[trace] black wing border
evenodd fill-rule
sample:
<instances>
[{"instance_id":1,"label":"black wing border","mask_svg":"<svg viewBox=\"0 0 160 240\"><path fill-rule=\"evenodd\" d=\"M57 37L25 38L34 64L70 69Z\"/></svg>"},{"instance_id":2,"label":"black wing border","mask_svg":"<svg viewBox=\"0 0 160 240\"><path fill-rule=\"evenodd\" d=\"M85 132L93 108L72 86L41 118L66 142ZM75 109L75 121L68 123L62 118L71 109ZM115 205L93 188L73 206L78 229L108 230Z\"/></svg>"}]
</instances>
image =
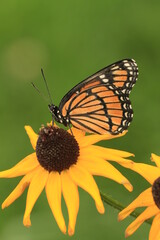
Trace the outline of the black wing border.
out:
<instances>
[{"instance_id":1,"label":"black wing border","mask_svg":"<svg viewBox=\"0 0 160 240\"><path fill-rule=\"evenodd\" d=\"M88 82L92 83L92 80L95 80L95 78L103 74L103 72L109 68L114 65L119 64L124 61L129 61L133 63L134 62L135 64L135 60L134 59L126 58L127 59L123 59L118 61L111 64L106 67L103 68L92 75L83 80L72 88L69 92L65 94L61 101L59 105L59 110L62 111L62 109L65 104L76 91L78 91L87 84L88 84ZM99 80L98 78L97 80Z\"/></svg>"}]
</instances>

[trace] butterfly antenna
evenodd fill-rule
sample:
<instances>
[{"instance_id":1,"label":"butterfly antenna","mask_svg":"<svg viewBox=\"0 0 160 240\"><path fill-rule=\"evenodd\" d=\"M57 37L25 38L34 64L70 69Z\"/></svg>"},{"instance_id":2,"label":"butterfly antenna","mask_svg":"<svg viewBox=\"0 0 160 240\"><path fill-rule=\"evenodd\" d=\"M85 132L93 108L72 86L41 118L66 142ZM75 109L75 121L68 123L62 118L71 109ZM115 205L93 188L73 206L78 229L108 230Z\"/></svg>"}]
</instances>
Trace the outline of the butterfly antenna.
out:
<instances>
[{"instance_id":1,"label":"butterfly antenna","mask_svg":"<svg viewBox=\"0 0 160 240\"><path fill-rule=\"evenodd\" d=\"M47 91L51 104L53 104L53 103L49 89L47 82L44 75L43 69L41 67L41 71L43 79L44 80Z\"/></svg>"},{"instance_id":2,"label":"butterfly antenna","mask_svg":"<svg viewBox=\"0 0 160 240\"><path fill-rule=\"evenodd\" d=\"M48 103L48 100L40 91L35 85L32 81L31 84L34 88L44 100Z\"/></svg>"}]
</instances>

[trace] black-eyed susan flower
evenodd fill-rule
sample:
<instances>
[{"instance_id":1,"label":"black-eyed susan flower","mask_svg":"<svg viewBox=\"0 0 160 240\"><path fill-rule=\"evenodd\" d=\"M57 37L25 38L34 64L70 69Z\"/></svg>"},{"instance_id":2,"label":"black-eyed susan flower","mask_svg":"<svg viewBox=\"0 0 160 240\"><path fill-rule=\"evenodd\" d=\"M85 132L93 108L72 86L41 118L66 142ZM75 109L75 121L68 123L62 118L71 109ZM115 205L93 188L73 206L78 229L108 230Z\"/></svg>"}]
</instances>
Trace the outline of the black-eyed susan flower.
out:
<instances>
[{"instance_id":1,"label":"black-eyed susan flower","mask_svg":"<svg viewBox=\"0 0 160 240\"><path fill-rule=\"evenodd\" d=\"M141 207L146 207L146 208L143 213L140 214L127 228L125 232L125 236L127 237L133 234L141 225L144 221L150 218L154 217L150 231L149 236L149 240L159 240L160 238L160 157L154 154L151 155L151 160L155 162L157 166L153 166L145 164L139 163L134 163L133 167L132 169L137 172L145 178L152 186L147 189L140 194L133 202L119 213L118 220L122 220L132 213L136 208Z\"/></svg>"},{"instance_id":2,"label":"black-eyed susan flower","mask_svg":"<svg viewBox=\"0 0 160 240\"><path fill-rule=\"evenodd\" d=\"M128 180L114 167L108 162L108 160L117 162L124 167L134 163L124 158L134 155L133 154L126 152L93 145L95 143L102 140L110 139L116 137L112 135L90 135L86 136L82 131L72 128L73 135L66 131L55 126L49 124L45 127L42 127L38 135L34 132L30 126L26 126L25 129L30 139L34 152L26 157L13 167L8 170L0 172L0 178L11 178L24 175L24 176L17 186L2 204L3 209L7 207L17 199L23 192L28 185L29 185L26 203L26 207L23 220L23 224L26 226L31 226L30 215L33 207L44 188L45 188L47 199L52 212L60 229L64 233L66 233L66 226L61 207L61 195L63 195L68 211L69 218L68 231L68 235L74 235L76 220L79 208L79 199L78 186L82 188L90 194L94 200L98 212L102 214L104 213L104 207L101 199L99 190L92 175L98 175L106 177L124 185L124 187L130 191L132 191L132 186ZM118 135L122 137L125 133Z\"/></svg>"}]
</instances>

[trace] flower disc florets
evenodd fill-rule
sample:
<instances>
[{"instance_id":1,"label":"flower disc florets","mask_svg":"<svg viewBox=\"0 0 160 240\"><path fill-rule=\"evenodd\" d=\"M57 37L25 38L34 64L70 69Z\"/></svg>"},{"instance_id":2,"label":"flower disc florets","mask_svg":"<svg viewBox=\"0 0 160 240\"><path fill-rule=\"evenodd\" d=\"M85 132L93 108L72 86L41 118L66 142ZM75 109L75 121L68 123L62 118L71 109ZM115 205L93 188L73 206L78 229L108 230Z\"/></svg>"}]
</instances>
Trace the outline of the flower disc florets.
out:
<instances>
[{"instance_id":1,"label":"flower disc florets","mask_svg":"<svg viewBox=\"0 0 160 240\"><path fill-rule=\"evenodd\" d=\"M160 209L160 177L158 178L154 181L154 182L152 186L152 193L154 201L158 208Z\"/></svg>"},{"instance_id":2,"label":"flower disc florets","mask_svg":"<svg viewBox=\"0 0 160 240\"><path fill-rule=\"evenodd\" d=\"M57 128L59 127L49 126L45 126L47 127L42 127L39 133L39 136L36 147L36 152L37 158L41 166L50 172L52 171L56 171L60 173L62 171L69 168L71 165L76 163L79 155L79 146L74 136L73 136L63 129Z\"/></svg>"}]
</instances>

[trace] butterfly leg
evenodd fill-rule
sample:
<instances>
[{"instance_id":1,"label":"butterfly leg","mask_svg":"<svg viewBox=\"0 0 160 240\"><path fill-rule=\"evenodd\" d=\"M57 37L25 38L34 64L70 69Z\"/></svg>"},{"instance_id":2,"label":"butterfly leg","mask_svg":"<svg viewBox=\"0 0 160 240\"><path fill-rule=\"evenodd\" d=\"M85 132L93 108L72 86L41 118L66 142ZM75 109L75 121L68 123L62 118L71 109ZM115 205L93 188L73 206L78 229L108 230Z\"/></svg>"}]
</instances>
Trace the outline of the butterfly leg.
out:
<instances>
[{"instance_id":1,"label":"butterfly leg","mask_svg":"<svg viewBox=\"0 0 160 240\"><path fill-rule=\"evenodd\" d=\"M71 128L70 124L68 125L72 136L74 136Z\"/></svg>"}]
</instances>

